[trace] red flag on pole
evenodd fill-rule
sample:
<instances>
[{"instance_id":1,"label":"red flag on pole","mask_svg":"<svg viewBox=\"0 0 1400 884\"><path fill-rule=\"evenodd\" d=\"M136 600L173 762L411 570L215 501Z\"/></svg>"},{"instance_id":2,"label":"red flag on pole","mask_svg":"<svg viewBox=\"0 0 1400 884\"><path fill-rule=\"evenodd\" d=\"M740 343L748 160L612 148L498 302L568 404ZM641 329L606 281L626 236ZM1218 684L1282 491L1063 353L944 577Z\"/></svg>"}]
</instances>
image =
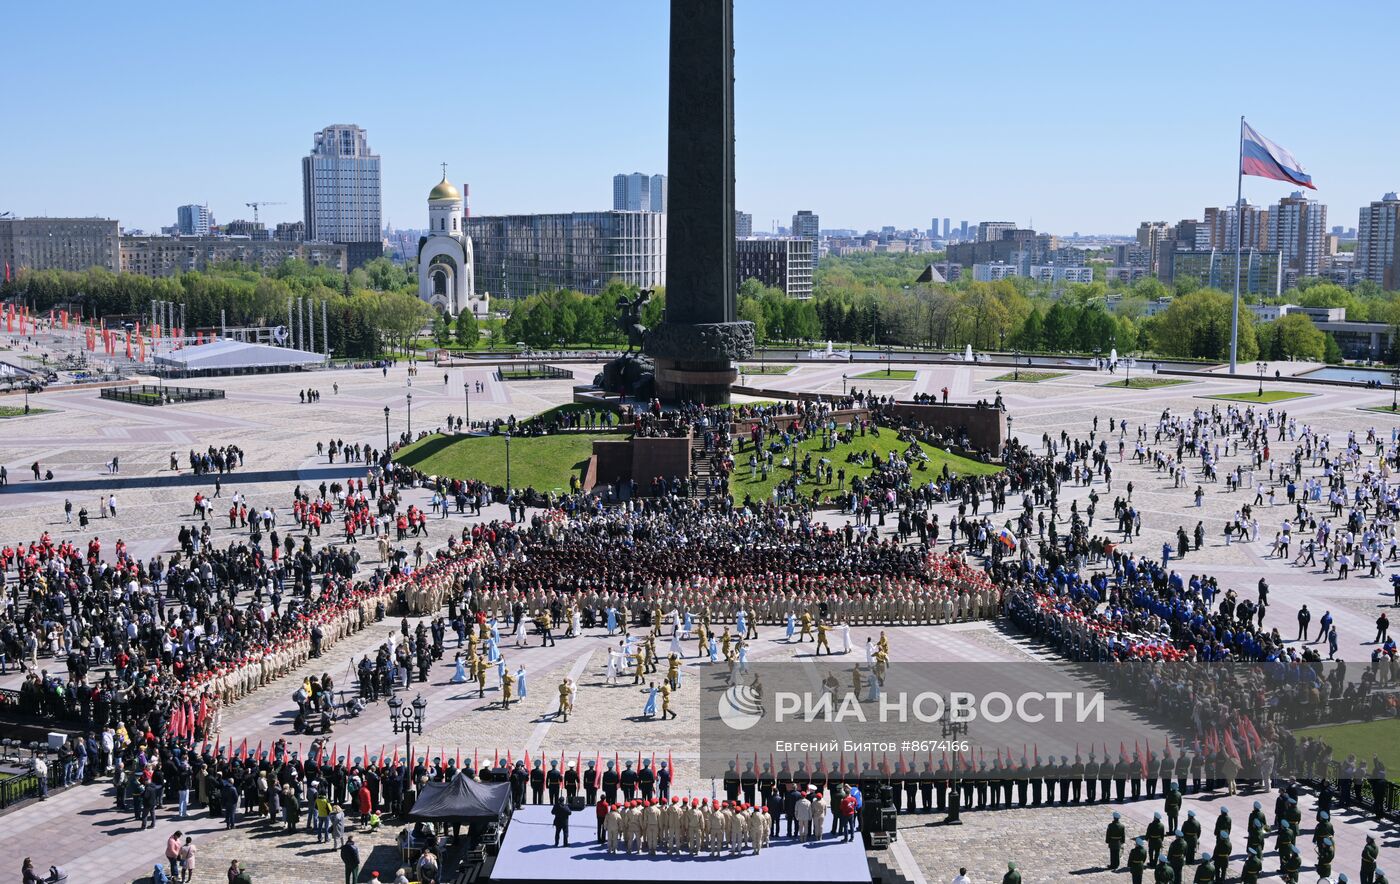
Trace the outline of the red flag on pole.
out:
<instances>
[{"instance_id":1,"label":"red flag on pole","mask_svg":"<svg viewBox=\"0 0 1400 884\"><path fill-rule=\"evenodd\" d=\"M262 757L262 740L260 739L256 749L254 761L260 761Z\"/></svg>"}]
</instances>

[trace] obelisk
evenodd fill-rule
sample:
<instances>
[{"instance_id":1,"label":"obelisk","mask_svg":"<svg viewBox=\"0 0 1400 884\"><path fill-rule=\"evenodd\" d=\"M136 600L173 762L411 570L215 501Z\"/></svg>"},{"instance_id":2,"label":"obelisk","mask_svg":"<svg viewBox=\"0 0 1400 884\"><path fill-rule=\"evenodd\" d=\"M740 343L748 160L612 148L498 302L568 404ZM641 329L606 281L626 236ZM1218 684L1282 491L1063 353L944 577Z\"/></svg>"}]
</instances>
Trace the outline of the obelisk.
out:
<instances>
[{"instance_id":1,"label":"obelisk","mask_svg":"<svg viewBox=\"0 0 1400 884\"><path fill-rule=\"evenodd\" d=\"M738 378L733 361L750 356L754 343L753 323L737 320L735 253L733 37L733 0L672 0L670 25L666 303L663 323L648 332L644 349L655 361L655 394L665 402L728 403L730 386Z\"/></svg>"}]
</instances>

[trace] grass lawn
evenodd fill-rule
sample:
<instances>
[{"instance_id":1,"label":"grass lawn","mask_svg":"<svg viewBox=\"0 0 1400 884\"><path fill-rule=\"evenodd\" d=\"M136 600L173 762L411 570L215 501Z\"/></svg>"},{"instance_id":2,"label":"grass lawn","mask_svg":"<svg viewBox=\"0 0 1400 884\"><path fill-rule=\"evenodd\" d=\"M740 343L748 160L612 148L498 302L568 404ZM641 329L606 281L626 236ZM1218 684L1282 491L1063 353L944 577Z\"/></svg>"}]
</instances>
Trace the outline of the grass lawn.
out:
<instances>
[{"instance_id":1,"label":"grass lawn","mask_svg":"<svg viewBox=\"0 0 1400 884\"><path fill-rule=\"evenodd\" d=\"M1018 372L1007 373L988 379L992 382L1001 382L1005 383L1014 382L1036 383L1068 376L1068 372L1022 370Z\"/></svg>"},{"instance_id":2,"label":"grass lawn","mask_svg":"<svg viewBox=\"0 0 1400 884\"><path fill-rule=\"evenodd\" d=\"M559 369L553 366L543 366L526 368L497 369L502 381L518 379L539 379L543 378L562 379L572 377L572 373L565 369ZM561 371L566 373L561 375Z\"/></svg>"},{"instance_id":3,"label":"grass lawn","mask_svg":"<svg viewBox=\"0 0 1400 884\"><path fill-rule=\"evenodd\" d=\"M496 486L504 486L506 476L506 445L504 436L448 436L439 434L428 437L400 450L394 460L430 475L481 480ZM512 438L510 445L511 484L519 488L530 486L541 492L556 489L568 491L570 475L580 475L591 453L592 441L597 438L626 438L626 434L570 434Z\"/></svg>"},{"instance_id":4,"label":"grass lawn","mask_svg":"<svg viewBox=\"0 0 1400 884\"><path fill-rule=\"evenodd\" d=\"M1261 396L1258 392L1237 393L1206 396L1201 398L1258 403L1270 403L1308 397L1316 394L1278 390L1265 390Z\"/></svg>"},{"instance_id":5,"label":"grass lawn","mask_svg":"<svg viewBox=\"0 0 1400 884\"><path fill-rule=\"evenodd\" d=\"M894 380L905 381L914 380L917 376L917 370L901 369L890 370L878 369L850 376L852 380L862 379L867 380Z\"/></svg>"},{"instance_id":6,"label":"grass lawn","mask_svg":"<svg viewBox=\"0 0 1400 884\"><path fill-rule=\"evenodd\" d=\"M0 419L25 416L25 411L23 406L0 406ZM49 410L30 406L29 415L35 415L45 413Z\"/></svg>"},{"instance_id":7,"label":"grass lawn","mask_svg":"<svg viewBox=\"0 0 1400 884\"><path fill-rule=\"evenodd\" d=\"M799 443L797 461L801 461L807 451L813 452L813 464L821 457L829 458L834 469L845 467L847 486L854 475L870 475L874 468L846 462L847 455L854 452L877 452L883 456L894 450L903 452L908 445L899 441L894 431L885 429L879 437L857 435L851 444L838 445L832 452L820 452L820 440L815 438ZM773 468L765 481L760 470L755 478L751 480L748 459L753 450L748 448L735 454L736 467L731 479L731 490L738 501L748 494L756 500L767 498L779 482L792 476L791 470L780 467L782 455L775 452ZM922 450L930 457L925 470L915 470L915 479L940 477L945 462L951 472L962 475L997 473L1001 467L957 456L927 445L921 445ZM800 486L801 495L809 498L814 487L819 489L824 496L838 489L835 480L831 484L819 485L807 482Z\"/></svg>"},{"instance_id":8,"label":"grass lawn","mask_svg":"<svg viewBox=\"0 0 1400 884\"><path fill-rule=\"evenodd\" d=\"M741 373L747 375L784 375L788 374L793 370L795 366L790 364L765 364L762 363L754 365L747 364L740 366Z\"/></svg>"},{"instance_id":9,"label":"grass lawn","mask_svg":"<svg viewBox=\"0 0 1400 884\"><path fill-rule=\"evenodd\" d=\"M1394 765L1400 763L1400 720L1388 719L1371 722L1325 726L1295 731L1298 737L1314 737L1322 740L1332 747L1334 761L1343 762L1348 754L1355 754L1358 759L1366 762L1369 770L1372 757L1379 756L1389 772L1395 770Z\"/></svg>"},{"instance_id":10,"label":"grass lawn","mask_svg":"<svg viewBox=\"0 0 1400 884\"><path fill-rule=\"evenodd\" d=\"M1140 376L1130 378L1126 384L1120 380L1098 385L1101 387L1125 389L1150 389L1184 384L1191 382L1184 379L1152 376Z\"/></svg>"},{"instance_id":11,"label":"grass lawn","mask_svg":"<svg viewBox=\"0 0 1400 884\"><path fill-rule=\"evenodd\" d=\"M1365 407L1358 410L1386 414L1400 417L1400 410L1392 409L1388 404L1384 406Z\"/></svg>"}]
</instances>

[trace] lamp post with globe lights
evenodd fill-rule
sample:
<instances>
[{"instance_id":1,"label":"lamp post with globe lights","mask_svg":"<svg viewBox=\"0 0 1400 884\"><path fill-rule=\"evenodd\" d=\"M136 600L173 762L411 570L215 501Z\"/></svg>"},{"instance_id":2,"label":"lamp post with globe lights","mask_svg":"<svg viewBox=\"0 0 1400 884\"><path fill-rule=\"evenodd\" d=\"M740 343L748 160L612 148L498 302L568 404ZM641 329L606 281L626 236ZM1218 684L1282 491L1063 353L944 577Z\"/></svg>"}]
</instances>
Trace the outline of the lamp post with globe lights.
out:
<instances>
[{"instance_id":1,"label":"lamp post with globe lights","mask_svg":"<svg viewBox=\"0 0 1400 884\"><path fill-rule=\"evenodd\" d=\"M399 696L391 696L387 702L393 734L405 734L406 752L411 764L413 757L411 747L412 735L417 734L421 735L426 716L427 702L419 694L410 704L405 704Z\"/></svg>"}]
</instances>

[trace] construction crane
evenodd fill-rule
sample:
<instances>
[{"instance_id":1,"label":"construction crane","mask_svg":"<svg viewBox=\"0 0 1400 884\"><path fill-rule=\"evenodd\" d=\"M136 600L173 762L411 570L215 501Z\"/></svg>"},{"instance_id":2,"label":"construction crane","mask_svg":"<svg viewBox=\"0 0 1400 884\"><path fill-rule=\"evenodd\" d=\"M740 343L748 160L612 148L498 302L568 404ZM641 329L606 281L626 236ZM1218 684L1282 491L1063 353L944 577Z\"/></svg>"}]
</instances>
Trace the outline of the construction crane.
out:
<instances>
[{"instance_id":1,"label":"construction crane","mask_svg":"<svg viewBox=\"0 0 1400 884\"><path fill-rule=\"evenodd\" d=\"M253 209L255 223L259 223L258 211L260 206L285 205L285 202L277 201L251 201L244 204Z\"/></svg>"}]
</instances>

